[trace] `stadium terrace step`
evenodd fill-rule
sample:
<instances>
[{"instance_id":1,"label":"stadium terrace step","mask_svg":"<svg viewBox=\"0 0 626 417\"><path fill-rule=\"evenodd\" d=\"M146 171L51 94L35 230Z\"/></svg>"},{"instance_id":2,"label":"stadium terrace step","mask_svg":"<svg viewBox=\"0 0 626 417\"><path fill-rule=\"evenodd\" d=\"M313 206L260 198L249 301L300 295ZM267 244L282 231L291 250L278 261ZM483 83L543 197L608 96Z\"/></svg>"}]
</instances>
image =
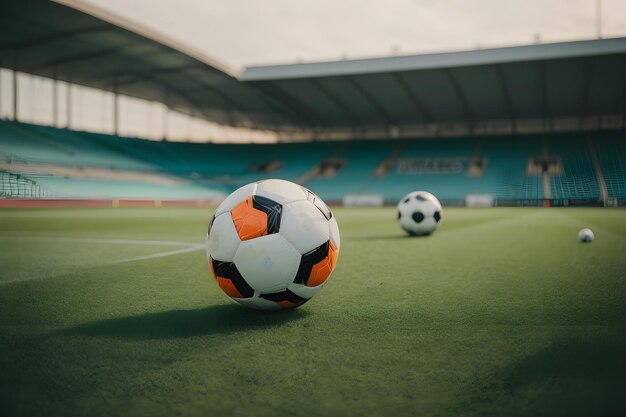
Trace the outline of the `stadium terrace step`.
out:
<instances>
[{"instance_id":1,"label":"stadium terrace step","mask_svg":"<svg viewBox=\"0 0 626 417\"><path fill-rule=\"evenodd\" d=\"M66 184L73 194L83 195L83 184L97 184L88 179L134 184L137 193L143 195L138 184L150 184L168 187L178 183L195 188L192 194L229 192L247 183L269 178L280 178L305 184L327 201L341 201L345 195L378 195L391 204L407 193L418 189L432 192L443 201L462 201L468 195L488 195L497 200L542 200L546 198L569 200L598 201L602 196L597 173L603 174L607 197L626 200L626 142L623 132L597 132L593 134L550 134L544 139L539 135L493 136L488 137L392 139L265 144L203 144L145 140L2 121L0 125L0 161L7 170L42 175L47 182L49 174L57 175L54 185L58 191ZM529 174L529 162L547 153L559 159L559 175L548 174L545 184L541 175ZM333 158L340 158L343 165L330 176L318 175L320 161L329 161ZM597 152L597 168L589 152L588 136ZM72 177L83 182L63 182L60 177ZM107 186L105 195L114 195L113 188ZM384 175L375 175L381 168L384 163Z\"/></svg>"}]
</instances>

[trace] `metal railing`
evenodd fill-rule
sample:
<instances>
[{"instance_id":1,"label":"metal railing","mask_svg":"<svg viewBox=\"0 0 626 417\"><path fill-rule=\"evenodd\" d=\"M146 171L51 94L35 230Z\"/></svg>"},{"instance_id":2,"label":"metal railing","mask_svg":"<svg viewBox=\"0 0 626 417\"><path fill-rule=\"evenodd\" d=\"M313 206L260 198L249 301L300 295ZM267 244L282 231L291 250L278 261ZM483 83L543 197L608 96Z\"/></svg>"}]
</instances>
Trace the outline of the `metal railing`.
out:
<instances>
[{"instance_id":1,"label":"metal railing","mask_svg":"<svg viewBox=\"0 0 626 417\"><path fill-rule=\"evenodd\" d=\"M39 185L33 180L22 175L0 170L0 198L32 198L36 199L50 197L50 193Z\"/></svg>"}]
</instances>

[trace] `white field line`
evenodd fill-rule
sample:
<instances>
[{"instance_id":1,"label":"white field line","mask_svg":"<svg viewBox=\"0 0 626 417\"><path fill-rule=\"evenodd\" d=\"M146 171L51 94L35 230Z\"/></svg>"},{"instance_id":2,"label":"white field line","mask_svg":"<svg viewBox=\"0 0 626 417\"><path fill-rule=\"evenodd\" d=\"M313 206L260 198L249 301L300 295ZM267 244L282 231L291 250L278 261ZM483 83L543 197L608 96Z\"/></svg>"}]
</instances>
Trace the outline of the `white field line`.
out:
<instances>
[{"instance_id":1,"label":"white field line","mask_svg":"<svg viewBox=\"0 0 626 417\"><path fill-rule=\"evenodd\" d=\"M4 235L0 234L0 238L15 239L38 240L48 241L65 242L88 243L116 244L129 245L140 245L163 246L180 246L187 247L197 245L197 243L188 242L172 241L140 240L109 239L89 238L58 237L46 236L35 236L13 235Z\"/></svg>"},{"instance_id":2,"label":"white field line","mask_svg":"<svg viewBox=\"0 0 626 417\"><path fill-rule=\"evenodd\" d=\"M161 252L148 255L138 256L124 259L112 262L113 264L117 264L122 263L155 258L176 255L198 251L203 250L205 245L201 244L193 244L193 246L188 247L171 251Z\"/></svg>"},{"instance_id":3,"label":"white field line","mask_svg":"<svg viewBox=\"0 0 626 417\"><path fill-rule=\"evenodd\" d=\"M87 238L58 237L44 236L21 236L17 235L11 236L0 234L0 238L20 239L59 242L87 243L104 244L134 245L153 246L178 246L183 248L145 255L132 257L111 262L108 264L117 264L136 261L176 255L199 251L204 249L204 244L193 243L191 242L140 240L109 239ZM0 281L0 284L13 281Z\"/></svg>"}]
</instances>

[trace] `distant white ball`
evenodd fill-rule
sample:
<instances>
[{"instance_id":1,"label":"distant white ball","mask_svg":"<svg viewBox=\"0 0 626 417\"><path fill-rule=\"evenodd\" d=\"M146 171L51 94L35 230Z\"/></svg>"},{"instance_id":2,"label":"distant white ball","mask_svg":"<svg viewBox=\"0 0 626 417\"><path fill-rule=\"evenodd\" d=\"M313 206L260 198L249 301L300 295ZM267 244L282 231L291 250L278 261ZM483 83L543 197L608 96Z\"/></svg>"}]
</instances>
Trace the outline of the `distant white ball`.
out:
<instances>
[{"instance_id":1,"label":"distant white ball","mask_svg":"<svg viewBox=\"0 0 626 417\"><path fill-rule=\"evenodd\" d=\"M584 228L579 231L578 236L579 241L583 242L584 243L589 243L593 241L594 239L594 234L591 229L585 228Z\"/></svg>"},{"instance_id":2,"label":"distant white ball","mask_svg":"<svg viewBox=\"0 0 626 417\"><path fill-rule=\"evenodd\" d=\"M400 200L397 207L399 224L409 235L416 236L422 236L429 235L435 231L442 219L442 206L436 197L428 192L421 191L417 191L408 194Z\"/></svg>"}]
</instances>

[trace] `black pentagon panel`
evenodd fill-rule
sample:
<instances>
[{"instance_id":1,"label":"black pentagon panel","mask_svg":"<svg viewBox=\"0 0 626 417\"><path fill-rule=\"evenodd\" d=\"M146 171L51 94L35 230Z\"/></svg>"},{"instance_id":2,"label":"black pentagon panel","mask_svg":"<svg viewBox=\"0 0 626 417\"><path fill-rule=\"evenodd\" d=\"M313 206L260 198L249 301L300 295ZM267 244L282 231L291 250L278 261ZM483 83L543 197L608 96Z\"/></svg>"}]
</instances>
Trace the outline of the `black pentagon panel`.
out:
<instances>
[{"instance_id":1,"label":"black pentagon panel","mask_svg":"<svg viewBox=\"0 0 626 417\"><path fill-rule=\"evenodd\" d=\"M441 219L441 215L439 211L435 211L434 215L433 216L436 222L438 223Z\"/></svg>"},{"instance_id":2,"label":"black pentagon panel","mask_svg":"<svg viewBox=\"0 0 626 417\"><path fill-rule=\"evenodd\" d=\"M329 243L328 241L323 244L307 253L302 256L299 267L293 282L306 285L307 282L312 270L313 266L321 261L328 255L329 249Z\"/></svg>"},{"instance_id":3,"label":"black pentagon panel","mask_svg":"<svg viewBox=\"0 0 626 417\"><path fill-rule=\"evenodd\" d=\"M401 217L401 212L402 211L398 210L397 215L397 216L398 221Z\"/></svg>"},{"instance_id":4,"label":"black pentagon panel","mask_svg":"<svg viewBox=\"0 0 626 417\"><path fill-rule=\"evenodd\" d=\"M264 294L260 294L260 297L267 300L277 302L288 301L297 305L305 304L304 303L309 300L299 296L289 290L279 292L275 293Z\"/></svg>"},{"instance_id":5,"label":"black pentagon panel","mask_svg":"<svg viewBox=\"0 0 626 417\"><path fill-rule=\"evenodd\" d=\"M307 195L307 200L313 203L317 207L327 220L330 220L332 217L332 213L328 206L315 194L311 191L302 186L302 188Z\"/></svg>"},{"instance_id":6,"label":"black pentagon panel","mask_svg":"<svg viewBox=\"0 0 626 417\"><path fill-rule=\"evenodd\" d=\"M282 205L268 198L256 195L253 198L253 208L261 211L267 214L267 223L268 234L278 233L281 221L282 213Z\"/></svg>"},{"instance_id":7,"label":"black pentagon panel","mask_svg":"<svg viewBox=\"0 0 626 417\"><path fill-rule=\"evenodd\" d=\"M216 275L220 277L230 279L234 285L244 298L248 298L254 296L254 291L245 280L238 270L234 262L224 262L213 259L212 258L213 266Z\"/></svg>"},{"instance_id":8,"label":"black pentagon panel","mask_svg":"<svg viewBox=\"0 0 626 417\"><path fill-rule=\"evenodd\" d=\"M413 213L411 217L417 223L419 223L423 221L425 217L423 213L418 211L417 211Z\"/></svg>"},{"instance_id":9,"label":"black pentagon panel","mask_svg":"<svg viewBox=\"0 0 626 417\"><path fill-rule=\"evenodd\" d=\"M407 203L410 201L410 198L407 198L402 202L406 204Z\"/></svg>"},{"instance_id":10,"label":"black pentagon panel","mask_svg":"<svg viewBox=\"0 0 626 417\"><path fill-rule=\"evenodd\" d=\"M425 201L429 200L425 197L419 194L415 196L415 199L418 201Z\"/></svg>"}]
</instances>

